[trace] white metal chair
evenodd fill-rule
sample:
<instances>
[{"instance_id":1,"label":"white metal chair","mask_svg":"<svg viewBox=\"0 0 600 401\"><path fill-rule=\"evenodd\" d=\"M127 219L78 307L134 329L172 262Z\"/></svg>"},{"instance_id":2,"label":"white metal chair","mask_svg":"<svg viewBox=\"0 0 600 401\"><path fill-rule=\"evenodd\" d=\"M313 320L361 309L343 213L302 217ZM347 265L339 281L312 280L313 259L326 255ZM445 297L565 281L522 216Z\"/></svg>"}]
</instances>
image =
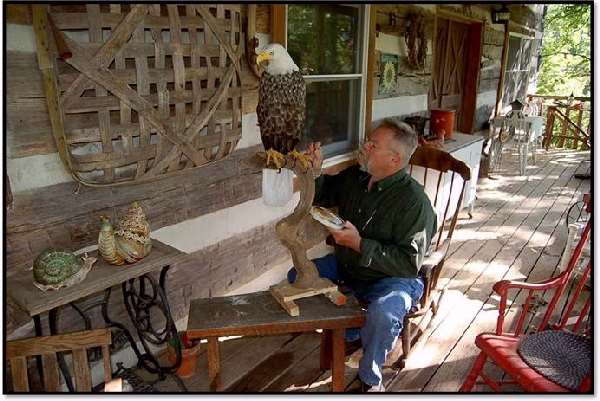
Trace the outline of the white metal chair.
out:
<instances>
[{"instance_id":1,"label":"white metal chair","mask_svg":"<svg viewBox=\"0 0 600 401\"><path fill-rule=\"evenodd\" d=\"M543 138L544 124L544 117L535 115L531 115L523 118L531 123L531 134L530 143L533 144L532 153L532 157L534 166L536 162L536 154L541 144Z\"/></svg>"},{"instance_id":2,"label":"white metal chair","mask_svg":"<svg viewBox=\"0 0 600 401\"><path fill-rule=\"evenodd\" d=\"M519 173L523 176L526 172L530 143L537 138L533 131L533 126L538 124L538 120L533 117L522 117L516 115L509 117L497 117L492 120L491 125L491 134L490 136L492 143L490 151L490 170L493 171L501 166L502 153L504 144L510 141L514 142L519 155ZM535 164L535 144L533 149L533 159Z\"/></svg>"}]
</instances>

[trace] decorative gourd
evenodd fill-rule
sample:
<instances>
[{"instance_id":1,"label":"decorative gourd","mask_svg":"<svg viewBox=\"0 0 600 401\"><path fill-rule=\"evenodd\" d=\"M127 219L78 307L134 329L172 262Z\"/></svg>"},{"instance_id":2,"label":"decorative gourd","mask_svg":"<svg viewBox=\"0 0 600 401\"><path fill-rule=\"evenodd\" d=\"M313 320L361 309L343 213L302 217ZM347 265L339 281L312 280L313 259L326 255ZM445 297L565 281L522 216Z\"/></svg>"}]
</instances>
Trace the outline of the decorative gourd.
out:
<instances>
[{"instance_id":1,"label":"decorative gourd","mask_svg":"<svg viewBox=\"0 0 600 401\"><path fill-rule=\"evenodd\" d=\"M62 287L66 287L81 282L85 277L91 268L96 259L87 257L87 254L82 258L77 256L69 251L50 248L43 251L35 260L33 264L33 271L34 285L44 291L51 290L57 290Z\"/></svg>"},{"instance_id":2,"label":"decorative gourd","mask_svg":"<svg viewBox=\"0 0 600 401\"><path fill-rule=\"evenodd\" d=\"M101 217L102 222L98 240L98 249L100 254L107 263L115 265L132 264L148 255L151 250L150 226L141 207L138 202L133 202L126 214L119 222L116 232L109 220L105 217Z\"/></svg>"}]
</instances>

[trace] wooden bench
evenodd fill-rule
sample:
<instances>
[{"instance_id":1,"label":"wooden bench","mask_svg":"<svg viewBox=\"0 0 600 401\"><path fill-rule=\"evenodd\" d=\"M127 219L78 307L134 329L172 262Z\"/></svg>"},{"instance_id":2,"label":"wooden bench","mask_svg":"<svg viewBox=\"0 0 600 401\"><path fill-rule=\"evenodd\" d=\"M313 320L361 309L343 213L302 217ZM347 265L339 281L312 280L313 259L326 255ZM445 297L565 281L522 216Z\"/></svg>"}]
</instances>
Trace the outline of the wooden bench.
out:
<instances>
[{"instance_id":1,"label":"wooden bench","mask_svg":"<svg viewBox=\"0 0 600 401\"><path fill-rule=\"evenodd\" d=\"M337 306L324 296L316 296L297 300L301 311L300 316L292 317L283 309L270 293L266 291L242 295L195 300L191 302L188 324L188 339L208 339L208 372L211 391L222 391L220 372L219 336L254 336L308 332L322 329L320 361L322 370L332 368L332 392L344 392L344 368L345 350L344 333L347 328L361 327L364 323L365 313L354 297L348 297L345 305Z\"/></svg>"}]
</instances>

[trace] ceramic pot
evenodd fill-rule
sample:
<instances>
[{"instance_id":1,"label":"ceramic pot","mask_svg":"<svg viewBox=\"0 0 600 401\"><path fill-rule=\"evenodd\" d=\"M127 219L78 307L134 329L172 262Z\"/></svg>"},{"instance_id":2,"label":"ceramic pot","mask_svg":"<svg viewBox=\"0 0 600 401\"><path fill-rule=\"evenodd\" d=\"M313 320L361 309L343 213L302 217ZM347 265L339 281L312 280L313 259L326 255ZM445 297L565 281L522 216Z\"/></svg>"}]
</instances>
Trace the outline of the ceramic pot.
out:
<instances>
[{"instance_id":1,"label":"ceramic pot","mask_svg":"<svg viewBox=\"0 0 600 401\"><path fill-rule=\"evenodd\" d=\"M455 118L455 111L453 110L432 109L430 113L430 131L434 134L436 134L439 139L448 139L452 138L453 131Z\"/></svg>"},{"instance_id":2,"label":"ceramic pot","mask_svg":"<svg viewBox=\"0 0 600 401\"><path fill-rule=\"evenodd\" d=\"M182 358L180 366L176 371L176 374L181 378L188 378L194 376L198 362L200 347L201 343L198 340L196 344L189 348L184 346L182 350ZM177 356L176 345L171 341L169 341L167 347L167 357L170 364L175 364Z\"/></svg>"}]
</instances>

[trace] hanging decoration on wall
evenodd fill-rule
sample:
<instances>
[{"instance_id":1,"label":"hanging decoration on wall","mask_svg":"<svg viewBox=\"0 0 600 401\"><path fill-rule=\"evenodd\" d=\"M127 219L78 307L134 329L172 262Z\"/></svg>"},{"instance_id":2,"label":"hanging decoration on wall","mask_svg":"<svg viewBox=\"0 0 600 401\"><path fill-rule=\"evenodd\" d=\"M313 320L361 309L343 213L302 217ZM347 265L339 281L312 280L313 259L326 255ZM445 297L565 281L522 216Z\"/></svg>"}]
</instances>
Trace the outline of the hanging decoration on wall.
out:
<instances>
[{"instance_id":1,"label":"hanging decoration on wall","mask_svg":"<svg viewBox=\"0 0 600 401\"><path fill-rule=\"evenodd\" d=\"M378 90L379 95L392 93L396 88L397 78L397 74L399 63L399 59L398 55L385 53L381 53L380 56L380 72L379 70L380 76Z\"/></svg>"},{"instance_id":2,"label":"hanging decoration on wall","mask_svg":"<svg viewBox=\"0 0 600 401\"><path fill-rule=\"evenodd\" d=\"M241 137L242 105L241 60L244 47L241 18L241 4L104 4L78 4L68 7L51 4L33 6L33 23L36 36L38 63L42 73L49 114L60 157L75 179L86 186L104 186L156 178L185 169L199 167L221 159L232 152Z\"/></svg>"},{"instance_id":3,"label":"hanging decoration on wall","mask_svg":"<svg viewBox=\"0 0 600 401\"><path fill-rule=\"evenodd\" d=\"M405 41L407 48L408 63L411 68L424 68L427 54L427 41L425 33L425 19L423 15L418 13L411 13L407 15L407 24L405 34Z\"/></svg>"}]
</instances>

